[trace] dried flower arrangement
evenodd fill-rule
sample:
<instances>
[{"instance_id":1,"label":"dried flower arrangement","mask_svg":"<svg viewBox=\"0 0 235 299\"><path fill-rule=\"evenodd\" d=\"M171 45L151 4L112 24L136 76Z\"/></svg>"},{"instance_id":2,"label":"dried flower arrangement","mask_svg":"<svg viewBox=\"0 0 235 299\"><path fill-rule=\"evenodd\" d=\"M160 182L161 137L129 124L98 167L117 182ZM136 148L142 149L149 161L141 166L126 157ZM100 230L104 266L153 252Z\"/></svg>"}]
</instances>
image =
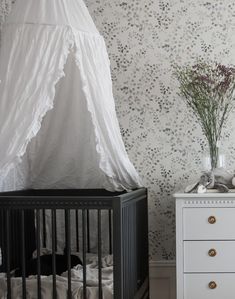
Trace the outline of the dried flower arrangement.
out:
<instances>
[{"instance_id":1,"label":"dried flower arrangement","mask_svg":"<svg viewBox=\"0 0 235 299\"><path fill-rule=\"evenodd\" d=\"M175 74L180 84L180 94L186 102L187 106L191 108L198 120L208 142L210 154L211 166L212 170L217 167L219 151L219 145L222 133L222 130L231 112L235 106L235 66L227 66L217 63L206 63L202 61L198 61L196 65L191 66L175 67Z\"/></svg>"}]
</instances>

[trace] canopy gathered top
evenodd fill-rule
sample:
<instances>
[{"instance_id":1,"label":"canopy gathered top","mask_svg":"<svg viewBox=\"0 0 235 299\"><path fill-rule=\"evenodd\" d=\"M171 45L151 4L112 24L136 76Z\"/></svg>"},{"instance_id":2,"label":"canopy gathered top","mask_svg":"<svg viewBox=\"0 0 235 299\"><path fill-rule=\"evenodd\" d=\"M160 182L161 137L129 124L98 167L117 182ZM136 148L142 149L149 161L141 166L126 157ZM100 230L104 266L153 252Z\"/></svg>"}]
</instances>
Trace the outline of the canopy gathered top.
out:
<instances>
[{"instance_id":1,"label":"canopy gathered top","mask_svg":"<svg viewBox=\"0 0 235 299\"><path fill-rule=\"evenodd\" d=\"M4 191L31 188L105 188L112 191L128 190L142 186L139 176L127 155L121 135L114 104L110 71L110 64L103 37L99 34L85 5L82 0L18 0L15 4L12 11L3 27L0 57L0 191Z\"/></svg>"}]
</instances>

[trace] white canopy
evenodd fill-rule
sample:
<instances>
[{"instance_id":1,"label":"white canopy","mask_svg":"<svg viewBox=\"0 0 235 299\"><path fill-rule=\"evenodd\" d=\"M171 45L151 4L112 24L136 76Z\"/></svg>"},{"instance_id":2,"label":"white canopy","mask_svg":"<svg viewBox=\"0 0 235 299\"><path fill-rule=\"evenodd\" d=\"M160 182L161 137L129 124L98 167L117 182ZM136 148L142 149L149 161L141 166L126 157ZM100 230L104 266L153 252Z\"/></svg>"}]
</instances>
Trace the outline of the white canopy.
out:
<instances>
[{"instance_id":1,"label":"white canopy","mask_svg":"<svg viewBox=\"0 0 235 299\"><path fill-rule=\"evenodd\" d=\"M133 189L142 185L140 179L128 157L121 136L115 110L110 71L110 65L104 41L98 32L82 0L18 0L15 5L3 28L2 43L0 55L0 191L27 188L105 188L109 190Z\"/></svg>"}]
</instances>

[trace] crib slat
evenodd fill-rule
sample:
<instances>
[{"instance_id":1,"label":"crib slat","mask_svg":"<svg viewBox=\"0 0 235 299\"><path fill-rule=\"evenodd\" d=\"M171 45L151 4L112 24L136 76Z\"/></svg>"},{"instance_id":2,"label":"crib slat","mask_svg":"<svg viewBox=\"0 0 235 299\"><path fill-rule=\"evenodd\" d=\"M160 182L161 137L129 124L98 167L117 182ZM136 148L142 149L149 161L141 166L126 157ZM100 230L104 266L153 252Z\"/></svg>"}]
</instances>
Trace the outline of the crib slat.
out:
<instances>
[{"instance_id":1,"label":"crib slat","mask_svg":"<svg viewBox=\"0 0 235 299\"><path fill-rule=\"evenodd\" d=\"M67 262L68 280L68 299L70 299L72 298L71 285L71 235L70 218L70 210L68 209L69 210L65 210L65 227L66 245L66 250Z\"/></svg>"},{"instance_id":2,"label":"crib slat","mask_svg":"<svg viewBox=\"0 0 235 299\"><path fill-rule=\"evenodd\" d=\"M57 253L57 214L55 209L55 216L54 214L55 220L54 219L55 222L55 250Z\"/></svg>"},{"instance_id":3,"label":"crib slat","mask_svg":"<svg viewBox=\"0 0 235 299\"><path fill-rule=\"evenodd\" d=\"M90 253L90 214L88 209L87 212L87 252Z\"/></svg>"},{"instance_id":4,"label":"crib slat","mask_svg":"<svg viewBox=\"0 0 235 299\"><path fill-rule=\"evenodd\" d=\"M98 222L97 224L98 228L98 277L99 295L99 299L101 299L103 298L102 293L102 250L101 227L101 211L100 208L97 212L97 216Z\"/></svg>"},{"instance_id":5,"label":"crib slat","mask_svg":"<svg viewBox=\"0 0 235 299\"><path fill-rule=\"evenodd\" d=\"M22 210L21 213L21 246L22 270L22 295L23 299L26 299L26 268L25 251L25 223L24 210Z\"/></svg>"},{"instance_id":6,"label":"crib slat","mask_svg":"<svg viewBox=\"0 0 235 299\"><path fill-rule=\"evenodd\" d=\"M76 249L78 253L79 251L79 223L78 219L79 221L78 216L78 211L77 209L75 214L76 220Z\"/></svg>"},{"instance_id":7,"label":"crib slat","mask_svg":"<svg viewBox=\"0 0 235 299\"><path fill-rule=\"evenodd\" d=\"M112 242L112 211L110 210L108 210L109 218L109 254L111 255L113 253Z\"/></svg>"},{"instance_id":8,"label":"crib slat","mask_svg":"<svg viewBox=\"0 0 235 299\"><path fill-rule=\"evenodd\" d=\"M43 247L45 248L47 247L46 240L46 212L44 208L42 211L42 227L43 243Z\"/></svg>"},{"instance_id":9,"label":"crib slat","mask_svg":"<svg viewBox=\"0 0 235 299\"><path fill-rule=\"evenodd\" d=\"M55 299L57 298L56 287L56 247L55 232L55 228L56 224L55 219L56 221L55 216L56 211L57 210L53 209L51 211L51 216L52 234L52 266L53 284L53 299Z\"/></svg>"},{"instance_id":10,"label":"crib slat","mask_svg":"<svg viewBox=\"0 0 235 299\"><path fill-rule=\"evenodd\" d=\"M42 212L43 216L43 247L46 248L46 215L45 210L44 208Z\"/></svg>"},{"instance_id":11,"label":"crib slat","mask_svg":"<svg viewBox=\"0 0 235 299\"><path fill-rule=\"evenodd\" d=\"M7 208L6 213L6 258L7 276L7 299L11 299L11 286L10 269L10 252L11 248L10 239L10 212Z\"/></svg>"},{"instance_id":12,"label":"crib slat","mask_svg":"<svg viewBox=\"0 0 235 299\"><path fill-rule=\"evenodd\" d=\"M2 271L6 272L6 262L5 258L6 256L5 251L6 253L6 248L5 237L6 233L5 231L6 227L4 213L3 209L1 209L0 227L0 241L1 257L2 258L1 261L2 262L1 269Z\"/></svg>"},{"instance_id":13,"label":"crib slat","mask_svg":"<svg viewBox=\"0 0 235 299\"><path fill-rule=\"evenodd\" d=\"M86 298L86 266L86 212L83 208L82 213L82 229L83 251L83 298Z\"/></svg>"},{"instance_id":14,"label":"crib slat","mask_svg":"<svg viewBox=\"0 0 235 299\"><path fill-rule=\"evenodd\" d=\"M37 240L37 291L38 299L41 299L41 271L40 254L40 221L41 221L40 216L40 210L36 210L36 226L37 232L36 230L37 236L36 235Z\"/></svg>"}]
</instances>

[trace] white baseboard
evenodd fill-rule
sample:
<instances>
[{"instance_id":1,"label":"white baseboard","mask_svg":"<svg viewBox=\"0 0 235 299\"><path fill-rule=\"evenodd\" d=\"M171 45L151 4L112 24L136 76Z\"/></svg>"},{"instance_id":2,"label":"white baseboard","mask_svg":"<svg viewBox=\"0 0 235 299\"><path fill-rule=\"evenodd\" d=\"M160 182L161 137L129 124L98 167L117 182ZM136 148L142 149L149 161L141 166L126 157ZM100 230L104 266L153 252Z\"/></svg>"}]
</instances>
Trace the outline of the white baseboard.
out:
<instances>
[{"instance_id":1,"label":"white baseboard","mask_svg":"<svg viewBox=\"0 0 235 299\"><path fill-rule=\"evenodd\" d=\"M176 299L176 268L175 261L150 261L150 298L153 299Z\"/></svg>"}]
</instances>

